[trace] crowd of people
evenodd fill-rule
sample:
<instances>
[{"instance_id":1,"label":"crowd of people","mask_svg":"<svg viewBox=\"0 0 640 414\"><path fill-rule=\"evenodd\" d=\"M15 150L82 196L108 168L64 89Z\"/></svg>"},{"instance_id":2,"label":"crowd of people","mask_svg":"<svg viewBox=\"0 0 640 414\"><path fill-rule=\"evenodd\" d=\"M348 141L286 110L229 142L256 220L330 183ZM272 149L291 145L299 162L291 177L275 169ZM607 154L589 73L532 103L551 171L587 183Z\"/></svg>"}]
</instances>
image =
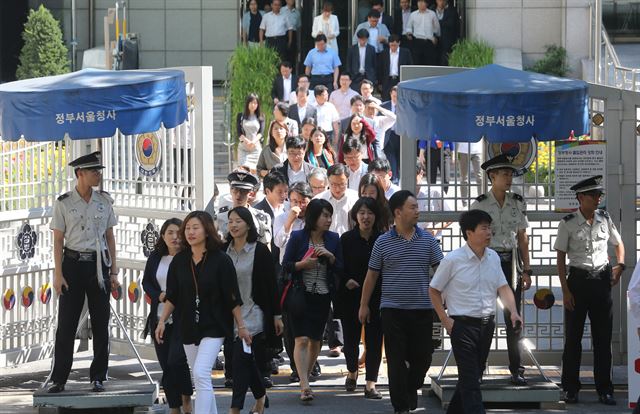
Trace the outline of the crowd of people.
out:
<instances>
[{"instance_id":1,"label":"crowd of people","mask_svg":"<svg viewBox=\"0 0 640 414\"><path fill-rule=\"evenodd\" d=\"M286 350L292 372L290 381L300 383L300 401L308 403L316 398L310 383L322 372L317 360L325 337L337 358L343 353L348 370L344 385L346 392L357 391L360 364L365 368L363 398L377 400L383 398L376 386L383 352L386 356L390 399L395 413L405 414L418 407L418 393L433 359L432 328L436 315L449 334L458 369L458 382L448 413L484 413L480 388L495 327L496 297L504 304L512 384L523 387L527 382L520 362L522 325L519 293L531 286L525 199L509 191L514 176L523 171L504 153L481 164L492 186L490 191L477 197L470 210L462 213L458 222L466 244L444 256L437 238L439 230L418 226L421 204L413 193L393 186L388 160L379 157L369 163L355 190L350 187L350 166L337 162L326 170L317 166L299 180L291 168L273 167L263 177L264 199L258 200L259 178L244 169L229 174L230 198L223 200L215 218L207 211L191 211L182 222L174 217L163 224L156 247L145 266L143 285L152 302L146 331L152 334L161 367L163 389L173 414L182 410L205 414L218 412L210 375L224 346L225 385L233 389L230 413L241 412L249 388L255 400L251 412L262 413L269 404L267 389L272 386L270 377L284 361L280 354ZM98 152L71 161L78 181L75 189L60 196L55 204L51 225L54 235L55 276L53 286L60 298L54 362L48 393L63 392L71 368L74 337L85 293L89 298L95 354L90 371L93 392L103 392L108 363L108 296L119 285L113 228L117 223L109 195L92 189L100 184L102 164ZM571 186L581 207L561 220L554 246L564 301L566 334L562 371L564 402L576 404L581 386L579 374L582 337L586 315L590 318L594 345L596 390L601 404L616 405L611 378L612 289L620 280L625 267L625 249L619 233L607 212L597 207L604 190L601 176L592 177ZM287 138L287 157L302 165L304 138L294 136ZM615 246L616 265L609 264L607 245ZM514 273L513 261L521 260L521 270ZM425 172L418 163L417 176ZM195 389L195 408L190 399Z\"/></svg>"}]
</instances>

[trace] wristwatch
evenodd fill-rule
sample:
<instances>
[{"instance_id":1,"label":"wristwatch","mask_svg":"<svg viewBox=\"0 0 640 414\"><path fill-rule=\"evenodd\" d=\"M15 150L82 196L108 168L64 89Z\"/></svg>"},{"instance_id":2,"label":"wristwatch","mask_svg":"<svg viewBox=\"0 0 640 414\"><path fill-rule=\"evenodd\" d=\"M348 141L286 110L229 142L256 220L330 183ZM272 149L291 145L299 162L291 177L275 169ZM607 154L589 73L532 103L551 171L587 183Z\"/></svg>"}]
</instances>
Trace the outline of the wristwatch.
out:
<instances>
[{"instance_id":1,"label":"wristwatch","mask_svg":"<svg viewBox=\"0 0 640 414\"><path fill-rule=\"evenodd\" d=\"M623 272L626 268L626 264L624 262L620 262L616 264L616 266L620 266L622 269Z\"/></svg>"},{"instance_id":2,"label":"wristwatch","mask_svg":"<svg viewBox=\"0 0 640 414\"><path fill-rule=\"evenodd\" d=\"M532 276L533 274L532 270L530 267L529 269L525 269L521 272L524 274L528 274L526 275Z\"/></svg>"}]
</instances>

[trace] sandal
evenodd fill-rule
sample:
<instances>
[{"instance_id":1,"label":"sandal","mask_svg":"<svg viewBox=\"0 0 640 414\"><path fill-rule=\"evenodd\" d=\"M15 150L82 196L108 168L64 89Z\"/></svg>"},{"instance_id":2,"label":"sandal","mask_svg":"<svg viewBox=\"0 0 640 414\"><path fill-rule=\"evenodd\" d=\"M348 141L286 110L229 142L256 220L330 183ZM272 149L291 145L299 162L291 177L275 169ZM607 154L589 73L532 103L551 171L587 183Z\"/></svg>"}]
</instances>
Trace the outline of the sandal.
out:
<instances>
[{"instance_id":1,"label":"sandal","mask_svg":"<svg viewBox=\"0 0 640 414\"><path fill-rule=\"evenodd\" d=\"M302 390L300 398L301 401L304 402L312 401L314 398L313 394L310 388L305 388L307 389Z\"/></svg>"}]
</instances>

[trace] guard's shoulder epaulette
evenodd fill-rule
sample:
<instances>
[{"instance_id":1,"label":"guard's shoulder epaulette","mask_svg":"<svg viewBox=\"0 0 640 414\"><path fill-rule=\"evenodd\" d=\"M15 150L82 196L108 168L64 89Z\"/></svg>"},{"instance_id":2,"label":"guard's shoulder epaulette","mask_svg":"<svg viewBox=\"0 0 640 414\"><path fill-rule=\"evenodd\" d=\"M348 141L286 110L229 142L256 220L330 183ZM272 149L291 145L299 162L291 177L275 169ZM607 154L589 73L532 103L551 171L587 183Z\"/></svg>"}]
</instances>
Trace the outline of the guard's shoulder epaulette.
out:
<instances>
[{"instance_id":1,"label":"guard's shoulder epaulette","mask_svg":"<svg viewBox=\"0 0 640 414\"><path fill-rule=\"evenodd\" d=\"M104 197L112 204L114 203L114 199L113 198L108 192L103 190L99 190L98 192Z\"/></svg>"},{"instance_id":2,"label":"guard's shoulder epaulette","mask_svg":"<svg viewBox=\"0 0 640 414\"><path fill-rule=\"evenodd\" d=\"M574 213L573 213L566 215L562 220L566 222L571 220L572 219L576 216Z\"/></svg>"},{"instance_id":3,"label":"guard's shoulder epaulette","mask_svg":"<svg viewBox=\"0 0 640 414\"><path fill-rule=\"evenodd\" d=\"M268 215L261 210L257 209L253 209L254 213L257 219L266 223Z\"/></svg>"},{"instance_id":4,"label":"guard's shoulder epaulette","mask_svg":"<svg viewBox=\"0 0 640 414\"><path fill-rule=\"evenodd\" d=\"M610 215L609 214L606 210L600 209L598 209L597 212L601 215L607 219L610 219Z\"/></svg>"},{"instance_id":5,"label":"guard's shoulder epaulette","mask_svg":"<svg viewBox=\"0 0 640 414\"><path fill-rule=\"evenodd\" d=\"M224 207L220 207L218 211L219 214L224 213L229 211L229 206L222 206Z\"/></svg>"},{"instance_id":6,"label":"guard's shoulder epaulette","mask_svg":"<svg viewBox=\"0 0 640 414\"><path fill-rule=\"evenodd\" d=\"M524 202L524 200L522 196L520 194L516 193L510 193L513 199L518 200L516 201Z\"/></svg>"},{"instance_id":7,"label":"guard's shoulder epaulette","mask_svg":"<svg viewBox=\"0 0 640 414\"><path fill-rule=\"evenodd\" d=\"M68 193L65 193L61 195L56 199L60 201L61 201L69 197L70 193L71 192L66 192Z\"/></svg>"},{"instance_id":8,"label":"guard's shoulder epaulette","mask_svg":"<svg viewBox=\"0 0 640 414\"><path fill-rule=\"evenodd\" d=\"M488 196L485 194L483 194L479 196L476 199L476 201L480 202L486 200Z\"/></svg>"}]
</instances>

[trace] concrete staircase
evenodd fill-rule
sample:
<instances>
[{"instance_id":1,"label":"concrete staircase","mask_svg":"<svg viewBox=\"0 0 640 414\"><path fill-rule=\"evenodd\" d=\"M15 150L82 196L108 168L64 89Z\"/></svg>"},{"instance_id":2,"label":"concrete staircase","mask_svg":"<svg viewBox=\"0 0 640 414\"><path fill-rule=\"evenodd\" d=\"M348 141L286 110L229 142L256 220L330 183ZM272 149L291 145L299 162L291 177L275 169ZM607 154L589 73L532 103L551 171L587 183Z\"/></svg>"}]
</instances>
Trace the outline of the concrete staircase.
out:
<instances>
[{"instance_id":1,"label":"concrete staircase","mask_svg":"<svg viewBox=\"0 0 640 414\"><path fill-rule=\"evenodd\" d=\"M224 92L223 88L216 86L214 89L213 116L214 130L214 152L213 156L214 162L214 175L216 183L226 182L226 177L232 168L229 163L229 150L227 146L227 129L224 123L225 119L224 96Z\"/></svg>"}]
</instances>

